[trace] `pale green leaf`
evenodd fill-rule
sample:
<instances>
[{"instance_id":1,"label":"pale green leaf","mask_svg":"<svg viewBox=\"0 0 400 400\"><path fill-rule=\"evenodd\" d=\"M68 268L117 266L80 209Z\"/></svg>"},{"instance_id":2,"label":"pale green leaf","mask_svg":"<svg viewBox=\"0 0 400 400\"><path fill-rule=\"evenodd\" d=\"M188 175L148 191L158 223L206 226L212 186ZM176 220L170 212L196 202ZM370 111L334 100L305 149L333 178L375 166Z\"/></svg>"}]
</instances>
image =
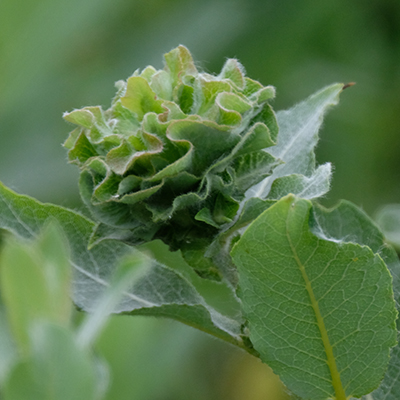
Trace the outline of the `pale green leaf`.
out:
<instances>
[{"instance_id":1,"label":"pale green leaf","mask_svg":"<svg viewBox=\"0 0 400 400\"><path fill-rule=\"evenodd\" d=\"M378 224L384 233L387 239L396 249L400 249L400 204L389 204L380 209L376 216L376 220Z\"/></svg>"},{"instance_id":2,"label":"pale green leaf","mask_svg":"<svg viewBox=\"0 0 400 400\"><path fill-rule=\"evenodd\" d=\"M277 140L277 145L267 150L273 156L285 162L276 168L272 175L250 189L247 197L256 197L265 198L268 194L274 181L281 177L294 174L300 174L309 177L313 175L315 167L314 147L316 146L318 139L318 131L321 125L325 113L329 107L338 103L338 98L340 93L343 89L344 84L335 84L321 90L289 110L277 112L277 117L279 128L279 132Z\"/></svg>"},{"instance_id":3,"label":"pale green leaf","mask_svg":"<svg viewBox=\"0 0 400 400\"><path fill-rule=\"evenodd\" d=\"M290 193L294 194L299 197L306 199L311 199L321 197L329 191L331 174L331 165L328 163L317 168L310 178L300 174L295 174L284 176L275 180L272 185L268 198L278 200Z\"/></svg>"},{"instance_id":4,"label":"pale green leaf","mask_svg":"<svg viewBox=\"0 0 400 400\"><path fill-rule=\"evenodd\" d=\"M269 364L291 391L304 398L319 400L331 398L345 400L350 396L359 397L378 387L389 362L389 349L396 344L395 320L397 315L393 298L392 279L380 255L374 255L370 248L358 244L324 240L311 233L309 227L310 202L291 195L284 198L268 209L253 222L233 249L232 255L239 272L239 286L245 314L249 322L250 337L262 360Z\"/></svg>"},{"instance_id":5,"label":"pale green leaf","mask_svg":"<svg viewBox=\"0 0 400 400\"><path fill-rule=\"evenodd\" d=\"M41 255L41 266L44 272L46 278L47 288L53 309L57 317L57 321L66 325L69 323L71 314L71 302L70 298L72 273L69 261L69 256L64 238L58 226L54 223L50 223L39 236L38 240L35 244Z\"/></svg>"},{"instance_id":6,"label":"pale green leaf","mask_svg":"<svg viewBox=\"0 0 400 400\"><path fill-rule=\"evenodd\" d=\"M93 311L96 307L97 301L108 286L113 273L121 257L131 254L136 251L131 247L120 242L106 240L88 250L87 246L95 224L91 221L75 212L64 208L48 204L43 204L29 197L18 195L0 184L0 228L10 231L20 237L27 238L34 238L49 219L57 220L68 240L71 253L71 263L74 267L73 290L73 299L77 306L87 311ZM149 261L149 266L146 270L125 293L122 300L112 312L170 317L203 330L216 336L245 348L241 335L241 325L240 320L226 316L209 306L190 281L179 272L154 260Z\"/></svg>"},{"instance_id":7,"label":"pale green leaf","mask_svg":"<svg viewBox=\"0 0 400 400\"><path fill-rule=\"evenodd\" d=\"M22 353L28 353L30 344L29 333L33 321L39 318L44 318L55 321L64 319L58 308L53 302L53 297L48 284L48 278L43 267L43 258L32 248L20 243L14 241L5 246L2 252L1 265L0 273L1 291L4 303L7 308L7 314L14 337Z\"/></svg>"},{"instance_id":8,"label":"pale green leaf","mask_svg":"<svg viewBox=\"0 0 400 400\"><path fill-rule=\"evenodd\" d=\"M88 314L85 320L80 326L78 334L78 342L82 348L90 348L100 334L105 325L108 318L123 297L125 292L146 272L148 265L148 261L138 253L124 258L120 261L111 279L110 283L98 301L92 313Z\"/></svg>"},{"instance_id":9,"label":"pale green leaf","mask_svg":"<svg viewBox=\"0 0 400 400\"><path fill-rule=\"evenodd\" d=\"M17 360L17 350L10 331L6 313L3 304L0 303L0 355L1 353L0 362L0 388L4 384L13 365Z\"/></svg>"},{"instance_id":10,"label":"pale green leaf","mask_svg":"<svg viewBox=\"0 0 400 400\"><path fill-rule=\"evenodd\" d=\"M129 77L126 91L125 96L121 98L121 102L123 106L127 108L134 113L137 117L139 121L142 121L143 117L148 112L154 111L158 113L162 113L164 111L161 105L162 103L161 101L156 99L156 95L151 88L148 82L143 78L134 76L130 78Z\"/></svg>"},{"instance_id":11,"label":"pale green leaf","mask_svg":"<svg viewBox=\"0 0 400 400\"><path fill-rule=\"evenodd\" d=\"M10 378L6 384L4 392L4 400L23 400L27 399L38 400L94 400L99 399L96 395L95 367L88 352L83 350L78 346L73 333L68 329L46 322L35 324L31 335L32 345L32 353L30 357L20 362L12 372Z\"/></svg>"},{"instance_id":12,"label":"pale green leaf","mask_svg":"<svg viewBox=\"0 0 400 400\"><path fill-rule=\"evenodd\" d=\"M197 70L195 66L191 55L188 49L184 45L179 45L178 47L172 50L168 53L164 55L166 63L167 69L170 73L174 87L183 75L190 74L197 74Z\"/></svg>"},{"instance_id":13,"label":"pale green leaf","mask_svg":"<svg viewBox=\"0 0 400 400\"><path fill-rule=\"evenodd\" d=\"M225 63L223 67L219 76L222 79L230 79L237 87L242 89L245 85L244 67L235 59L228 59Z\"/></svg>"}]
</instances>

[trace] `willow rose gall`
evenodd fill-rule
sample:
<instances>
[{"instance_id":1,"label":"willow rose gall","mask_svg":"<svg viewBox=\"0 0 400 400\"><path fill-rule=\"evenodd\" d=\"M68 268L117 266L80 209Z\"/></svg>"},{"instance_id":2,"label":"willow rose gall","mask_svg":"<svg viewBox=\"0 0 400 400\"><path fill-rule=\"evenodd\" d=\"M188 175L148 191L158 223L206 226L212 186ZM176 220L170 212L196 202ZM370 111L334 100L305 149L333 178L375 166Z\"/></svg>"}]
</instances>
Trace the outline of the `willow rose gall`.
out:
<instances>
[{"instance_id":1,"label":"willow rose gall","mask_svg":"<svg viewBox=\"0 0 400 400\"><path fill-rule=\"evenodd\" d=\"M275 144L278 128L274 112L268 102L275 94L275 90L245 76L243 67L236 59L228 59L218 76L198 72L188 48L181 45L165 55L165 67L161 71L148 66L141 73L138 69L127 81L117 81L118 91L109 109L105 111L99 106L87 107L64 114L64 119L78 126L65 142L70 162L77 164L81 170L80 189L83 199L95 217L101 222L92 236L92 244L106 238L116 238L135 244L155 238L161 239L173 249L182 248L187 243L210 241L228 223L235 217L246 190L268 176L279 161L264 150Z\"/></svg>"},{"instance_id":2,"label":"willow rose gall","mask_svg":"<svg viewBox=\"0 0 400 400\"><path fill-rule=\"evenodd\" d=\"M69 151L69 160L81 168L80 193L93 215L92 221L73 211L16 194L0 184L0 228L24 239L34 238L39 230L56 218L70 247L70 263L74 268L71 295L80 309L90 312L97 309L105 288L108 293L116 275L122 301L112 309L114 313L172 318L233 344L259 358L273 369L296 399L319 400L348 400L366 395L371 400L399 400L400 347L396 342L399 326L396 322L400 300L400 260L375 223L358 207L344 200L332 209L323 208L317 201L330 190L331 163L318 166L314 152L323 118L328 109L338 103L340 93L349 85L338 83L325 87L290 109L273 112L268 102L274 95L274 89L247 78L237 60L228 59L218 76L198 72L187 48L180 46L165 55L165 69L158 71L151 67L136 72L125 82L117 82L118 92L109 109L89 107L65 114L65 119L77 125L65 144ZM12 261L8 271L18 289L20 283ZM49 269L55 266L54 249L49 248ZM111 311L107 303L103 315ZM14 290L15 299L22 297ZM96 310L92 319L98 321Z\"/></svg>"}]
</instances>

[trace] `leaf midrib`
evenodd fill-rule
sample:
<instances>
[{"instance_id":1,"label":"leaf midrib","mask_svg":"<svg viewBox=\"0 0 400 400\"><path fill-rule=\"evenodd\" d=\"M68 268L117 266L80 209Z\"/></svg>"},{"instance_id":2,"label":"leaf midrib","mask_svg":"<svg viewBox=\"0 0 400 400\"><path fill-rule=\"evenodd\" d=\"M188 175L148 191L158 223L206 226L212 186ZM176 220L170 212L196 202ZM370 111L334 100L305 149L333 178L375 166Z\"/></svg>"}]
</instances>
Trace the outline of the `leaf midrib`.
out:
<instances>
[{"instance_id":1,"label":"leaf midrib","mask_svg":"<svg viewBox=\"0 0 400 400\"><path fill-rule=\"evenodd\" d=\"M308 294L317 320L317 324L321 334L321 337L327 358L327 362L331 375L332 381L332 385L335 391L336 400L346 400L347 398L341 380L340 374L338 370L332 348L322 314L321 313L318 302L315 297L312 286L304 266L298 255L295 247L292 242L290 235L288 224L290 217L290 210L286 222L286 236L295 260L299 268L305 283L305 286Z\"/></svg>"}]
</instances>

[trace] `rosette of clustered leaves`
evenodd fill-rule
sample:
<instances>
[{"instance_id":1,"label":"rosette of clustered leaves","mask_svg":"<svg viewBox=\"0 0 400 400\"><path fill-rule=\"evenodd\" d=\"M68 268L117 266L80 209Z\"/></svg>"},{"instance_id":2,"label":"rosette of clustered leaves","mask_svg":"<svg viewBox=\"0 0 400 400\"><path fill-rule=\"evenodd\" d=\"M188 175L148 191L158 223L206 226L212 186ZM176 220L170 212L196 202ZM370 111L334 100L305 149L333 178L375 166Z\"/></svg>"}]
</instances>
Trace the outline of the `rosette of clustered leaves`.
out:
<instances>
[{"instance_id":1,"label":"rosette of clustered leaves","mask_svg":"<svg viewBox=\"0 0 400 400\"><path fill-rule=\"evenodd\" d=\"M245 76L243 67L236 59L228 59L218 76L198 71L187 48L180 46L165 55L165 67L161 71L149 66L142 71L137 70L129 79L115 83L118 91L109 109L105 111L99 106L80 109L65 114L63 118L79 126L70 135L64 145L69 151L69 160L81 168L80 189L83 199L99 223L92 236L92 245L105 238L117 238L135 245L158 237L175 250L188 244L210 242L236 215L246 190L268 176L279 161L264 150L275 144L278 128L274 112L268 102L275 94L275 90Z\"/></svg>"},{"instance_id":2,"label":"rosette of clustered leaves","mask_svg":"<svg viewBox=\"0 0 400 400\"><path fill-rule=\"evenodd\" d=\"M70 160L81 168L80 188L83 199L93 213L93 221L73 211L15 194L0 183L0 228L26 240L37 235L38 229L54 219L58 221L69 243L74 274L72 295L77 307L90 312L97 308L100 293L111 283L110 274L115 268L132 269L133 281L122 291L123 299L112 312L173 318L234 344L265 361L296 396L310 400L359 398L369 393L368 398L379 400L399 399L400 346L396 345L396 319L400 301L400 261L375 224L357 207L345 201L329 211L315 201L329 190L331 164L316 165L314 151L324 114L330 106L337 104L339 95L349 85L337 84L326 87L290 109L274 114L268 103L275 91L243 76L243 69L236 60L228 60L218 77L198 72L187 49L181 46L167 54L165 68L159 72L150 67L117 84L118 92L110 108L89 107L66 114L65 119L78 125L66 142ZM10 365L16 361L6 351L3 364ZM18 378L22 370L17 365Z\"/></svg>"}]
</instances>

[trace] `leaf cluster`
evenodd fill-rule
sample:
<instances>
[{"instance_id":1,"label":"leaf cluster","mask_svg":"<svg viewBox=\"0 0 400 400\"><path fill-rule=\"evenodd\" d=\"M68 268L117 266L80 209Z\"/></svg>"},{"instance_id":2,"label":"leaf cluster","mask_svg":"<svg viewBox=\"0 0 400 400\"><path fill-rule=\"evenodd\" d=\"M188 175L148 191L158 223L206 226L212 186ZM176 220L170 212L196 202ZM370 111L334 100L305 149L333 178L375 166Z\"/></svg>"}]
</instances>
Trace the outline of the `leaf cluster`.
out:
<instances>
[{"instance_id":1,"label":"leaf cluster","mask_svg":"<svg viewBox=\"0 0 400 400\"><path fill-rule=\"evenodd\" d=\"M133 244L160 238L174 249L182 248L182 243L213 237L224 224L232 222L247 189L267 177L278 161L264 149L275 144L278 129L275 116L268 102L276 94L272 86L265 87L245 76L244 69L237 60L228 59L219 75L215 76L198 71L187 48L180 46L165 55L165 68L157 71L149 65L142 71L137 70L127 81L117 81L118 91L109 109L105 111L100 107L87 107L64 114L64 118L78 126L65 142L70 161L81 168L80 191L83 199L100 223L93 235L92 244L109 237L118 238Z\"/></svg>"}]
</instances>

